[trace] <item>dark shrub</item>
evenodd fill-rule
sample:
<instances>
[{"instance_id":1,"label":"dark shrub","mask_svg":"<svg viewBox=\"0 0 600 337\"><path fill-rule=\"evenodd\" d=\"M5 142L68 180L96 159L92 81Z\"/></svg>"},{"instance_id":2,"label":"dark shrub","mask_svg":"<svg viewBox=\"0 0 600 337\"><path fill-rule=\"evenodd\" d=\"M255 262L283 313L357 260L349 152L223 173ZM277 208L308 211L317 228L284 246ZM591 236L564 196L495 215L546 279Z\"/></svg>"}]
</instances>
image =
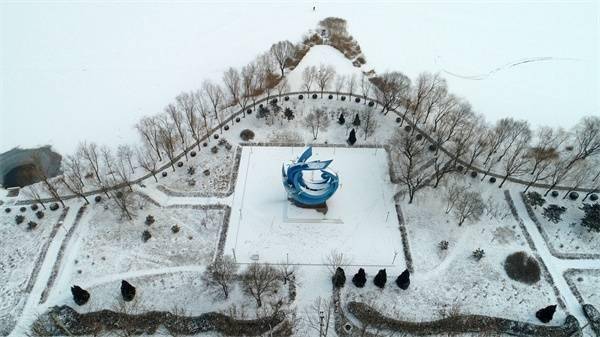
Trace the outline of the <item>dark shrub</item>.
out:
<instances>
[{"instance_id":1,"label":"dark shrub","mask_svg":"<svg viewBox=\"0 0 600 337\"><path fill-rule=\"evenodd\" d=\"M22 213L27 211L27 208L25 207L20 207L20 212L22 212Z\"/></svg>"},{"instance_id":2,"label":"dark shrub","mask_svg":"<svg viewBox=\"0 0 600 337\"><path fill-rule=\"evenodd\" d=\"M303 95L301 93L298 97L299 100L302 100L303 99Z\"/></svg>"},{"instance_id":3,"label":"dark shrub","mask_svg":"<svg viewBox=\"0 0 600 337\"><path fill-rule=\"evenodd\" d=\"M83 305L87 303L90 297L90 295L87 291L76 285L71 287L71 291L73 298L74 302L79 305Z\"/></svg>"},{"instance_id":4,"label":"dark shrub","mask_svg":"<svg viewBox=\"0 0 600 337\"><path fill-rule=\"evenodd\" d=\"M242 120L238 117L235 118L236 123L238 123Z\"/></svg>"},{"instance_id":5,"label":"dark shrub","mask_svg":"<svg viewBox=\"0 0 600 337\"><path fill-rule=\"evenodd\" d=\"M569 194L569 198L572 200L577 200L579 196L580 195L576 192L570 192Z\"/></svg>"},{"instance_id":6,"label":"dark shrub","mask_svg":"<svg viewBox=\"0 0 600 337\"><path fill-rule=\"evenodd\" d=\"M213 146L211 149L211 153L215 154L218 153L218 148L217 146Z\"/></svg>"},{"instance_id":7,"label":"dark shrub","mask_svg":"<svg viewBox=\"0 0 600 337\"><path fill-rule=\"evenodd\" d=\"M164 171L161 173L162 177L167 177L168 173L165 171Z\"/></svg>"},{"instance_id":8,"label":"dark shrub","mask_svg":"<svg viewBox=\"0 0 600 337\"><path fill-rule=\"evenodd\" d=\"M251 110L250 108L246 110L247 115L248 114L252 114L252 108Z\"/></svg>"},{"instance_id":9,"label":"dark shrub","mask_svg":"<svg viewBox=\"0 0 600 337\"><path fill-rule=\"evenodd\" d=\"M215 139L219 139L219 134L214 134L213 137Z\"/></svg>"},{"instance_id":10,"label":"dark shrub","mask_svg":"<svg viewBox=\"0 0 600 337\"><path fill-rule=\"evenodd\" d=\"M351 131L347 140L347 143L350 145L354 145L357 139L356 138L356 133L354 127Z\"/></svg>"},{"instance_id":11,"label":"dark shrub","mask_svg":"<svg viewBox=\"0 0 600 337\"><path fill-rule=\"evenodd\" d=\"M205 169L203 172L203 173L205 176L209 176L210 174L210 170L209 169Z\"/></svg>"},{"instance_id":12,"label":"dark shrub","mask_svg":"<svg viewBox=\"0 0 600 337\"><path fill-rule=\"evenodd\" d=\"M333 99L333 95L330 94L328 97L328 99L331 99L329 100Z\"/></svg>"},{"instance_id":13,"label":"dark shrub","mask_svg":"<svg viewBox=\"0 0 600 337\"><path fill-rule=\"evenodd\" d=\"M225 131L228 131L230 127L228 126L230 125L225 125L224 128Z\"/></svg>"},{"instance_id":14,"label":"dark shrub","mask_svg":"<svg viewBox=\"0 0 600 337\"><path fill-rule=\"evenodd\" d=\"M195 157L197 153L195 151L191 151L190 154L191 157Z\"/></svg>"},{"instance_id":15,"label":"dark shrub","mask_svg":"<svg viewBox=\"0 0 600 337\"><path fill-rule=\"evenodd\" d=\"M527 203L535 208L537 208L537 206L542 206L545 202L545 200L540 193L533 191L531 191L524 195L524 198Z\"/></svg>"},{"instance_id":16,"label":"dark shrub","mask_svg":"<svg viewBox=\"0 0 600 337\"><path fill-rule=\"evenodd\" d=\"M37 211L39 207L38 206L37 204L32 204L30 207L32 211Z\"/></svg>"},{"instance_id":17,"label":"dark shrub","mask_svg":"<svg viewBox=\"0 0 600 337\"><path fill-rule=\"evenodd\" d=\"M5 208L5 213L10 213L11 212L11 208Z\"/></svg>"},{"instance_id":18,"label":"dark shrub","mask_svg":"<svg viewBox=\"0 0 600 337\"><path fill-rule=\"evenodd\" d=\"M489 180L489 182L493 184L494 183L496 182L496 178L494 177L490 177Z\"/></svg>"},{"instance_id":19,"label":"dark shrub","mask_svg":"<svg viewBox=\"0 0 600 337\"><path fill-rule=\"evenodd\" d=\"M361 99L357 97L356 99L355 97L355 102L358 103L360 103Z\"/></svg>"},{"instance_id":20,"label":"dark shrub","mask_svg":"<svg viewBox=\"0 0 600 337\"><path fill-rule=\"evenodd\" d=\"M569 145L565 147L565 150L571 152L569 151L573 151L574 147L570 145Z\"/></svg>"},{"instance_id":21,"label":"dark shrub","mask_svg":"<svg viewBox=\"0 0 600 337\"><path fill-rule=\"evenodd\" d=\"M99 203L100 201L101 203L102 197L100 195L96 195L94 198L95 202Z\"/></svg>"},{"instance_id":22,"label":"dark shrub","mask_svg":"<svg viewBox=\"0 0 600 337\"><path fill-rule=\"evenodd\" d=\"M277 104L278 100L279 99L275 98L273 99L272 99L270 103L273 104Z\"/></svg>"},{"instance_id":23,"label":"dark shrub","mask_svg":"<svg viewBox=\"0 0 600 337\"><path fill-rule=\"evenodd\" d=\"M591 201L597 201L598 199L598 195L596 194L591 194L589 198Z\"/></svg>"},{"instance_id":24,"label":"dark shrub","mask_svg":"<svg viewBox=\"0 0 600 337\"><path fill-rule=\"evenodd\" d=\"M471 175L472 179L473 178L477 177L478 173L477 171L472 171L470 175Z\"/></svg>"},{"instance_id":25,"label":"dark shrub","mask_svg":"<svg viewBox=\"0 0 600 337\"><path fill-rule=\"evenodd\" d=\"M479 248L475 250L472 253L473 258L477 261L481 260L485 255L485 251L483 249Z\"/></svg>"},{"instance_id":26,"label":"dark shrub","mask_svg":"<svg viewBox=\"0 0 600 337\"><path fill-rule=\"evenodd\" d=\"M180 231L180 227L177 225L173 225L171 228L172 233L178 233Z\"/></svg>"},{"instance_id":27,"label":"dark shrub","mask_svg":"<svg viewBox=\"0 0 600 337\"><path fill-rule=\"evenodd\" d=\"M559 196L559 192L557 191L552 191L551 194L552 197L556 197L555 198Z\"/></svg>"},{"instance_id":28,"label":"dark shrub","mask_svg":"<svg viewBox=\"0 0 600 337\"><path fill-rule=\"evenodd\" d=\"M284 99L285 101L289 101L289 96L285 96Z\"/></svg>"},{"instance_id":29,"label":"dark shrub","mask_svg":"<svg viewBox=\"0 0 600 337\"><path fill-rule=\"evenodd\" d=\"M386 271L385 269L380 269L376 275L374 279L374 284L378 287L382 289L384 288L387 280L387 276Z\"/></svg>"},{"instance_id":30,"label":"dark shrub","mask_svg":"<svg viewBox=\"0 0 600 337\"><path fill-rule=\"evenodd\" d=\"M400 123L402 120L402 118L400 117L398 117L395 119L396 123Z\"/></svg>"},{"instance_id":31,"label":"dark shrub","mask_svg":"<svg viewBox=\"0 0 600 337\"><path fill-rule=\"evenodd\" d=\"M600 204L598 203L590 204L585 202L581 208L584 212L584 216L581 220L580 224L586 228L590 231L600 232Z\"/></svg>"},{"instance_id":32,"label":"dark shrub","mask_svg":"<svg viewBox=\"0 0 600 337\"><path fill-rule=\"evenodd\" d=\"M368 104L369 107L372 107L376 104L372 101L370 101Z\"/></svg>"},{"instance_id":33,"label":"dark shrub","mask_svg":"<svg viewBox=\"0 0 600 337\"><path fill-rule=\"evenodd\" d=\"M263 108L265 106L262 104L263 103L259 104L259 108Z\"/></svg>"},{"instance_id":34,"label":"dark shrub","mask_svg":"<svg viewBox=\"0 0 600 337\"><path fill-rule=\"evenodd\" d=\"M415 138L419 141L423 139L423 135L421 134L417 134Z\"/></svg>"},{"instance_id":35,"label":"dark shrub","mask_svg":"<svg viewBox=\"0 0 600 337\"><path fill-rule=\"evenodd\" d=\"M146 231L143 231L142 238L143 242L147 242L152 236L150 232L148 230L144 230Z\"/></svg>"},{"instance_id":36,"label":"dark shrub","mask_svg":"<svg viewBox=\"0 0 600 337\"><path fill-rule=\"evenodd\" d=\"M449 242L447 240L444 240L440 241L438 245L441 250L447 250L449 246Z\"/></svg>"},{"instance_id":37,"label":"dark shrub","mask_svg":"<svg viewBox=\"0 0 600 337\"><path fill-rule=\"evenodd\" d=\"M347 100L346 99L346 97L345 96L341 96L340 100L341 99L343 101Z\"/></svg>"},{"instance_id":38,"label":"dark shrub","mask_svg":"<svg viewBox=\"0 0 600 337\"><path fill-rule=\"evenodd\" d=\"M35 229L38 225L37 223L33 221L29 221L27 225L27 229L30 230L31 230Z\"/></svg>"},{"instance_id":39,"label":"dark shrub","mask_svg":"<svg viewBox=\"0 0 600 337\"><path fill-rule=\"evenodd\" d=\"M517 281L528 284L534 284L540 280L540 268L537 260L533 256L529 256L526 252L520 251L512 254L507 257L504 263L504 267L505 271L510 278Z\"/></svg>"},{"instance_id":40,"label":"dark shrub","mask_svg":"<svg viewBox=\"0 0 600 337\"><path fill-rule=\"evenodd\" d=\"M17 215L16 214L15 219L16 224L20 224L24 222L25 218L23 215Z\"/></svg>"},{"instance_id":41,"label":"dark shrub","mask_svg":"<svg viewBox=\"0 0 600 337\"><path fill-rule=\"evenodd\" d=\"M410 274L408 270L407 269L401 273L397 278L395 281L396 285L403 290L407 290L410 284Z\"/></svg>"},{"instance_id":42,"label":"dark shrub","mask_svg":"<svg viewBox=\"0 0 600 337\"><path fill-rule=\"evenodd\" d=\"M150 225L154 223L155 222L155 218L151 215L147 215L146 220L145 218L145 223L146 225Z\"/></svg>"},{"instance_id":43,"label":"dark shrub","mask_svg":"<svg viewBox=\"0 0 600 337\"><path fill-rule=\"evenodd\" d=\"M240 138L245 141L248 141L253 139L255 135L253 131L249 129L244 129L240 134Z\"/></svg>"},{"instance_id":44,"label":"dark shrub","mask_svg":"<svg viewBox=\"0 0 600 337\"><path fill-rule=\"evenodd\" d=\"M35 213L37 218L40 219L42 219L44 216L44 212L40 210L41 211L38 211Z\"/></svg>"},{"instance_id":45,"label":"dark shrub","mask_svg":"<svg viewBox=\"0 0 600 337\"><path fill-rule=\"evenodd\" d=\"M182 162L178 162L177 165L177 167L183 167L184 163Z\"/></svg>"},{"instance_id":46,"label":"dark shrub","mask_svg":"<svg viewBox=\"0 0 600 337\"><path fill-rule=\"evenodd\" d=\"M312 97L313 99L317 99L318 97L318 95L317 94L313 94Z\"/></svg>"},{"instance_id":47,"label":"dark shrub","mask_svg":"<svg viewBox=\"0 0 600 337\"><path fill-rule=\"evenodd\" d=\"M49 208L50 210L54 211L58 210L59 206L58 203L54 203L50 205Z\"/></svg>"},{"instance_id":48,"label":"dark shrub","mask_svg":"<svg viewBox=\"0 0 600 337\"><path fill-rule=\"evenodd\" d=\"M121 288L121 292L123 300L127 302L131 301L134 299L136 292L136 288L133 286L128 282L124 280L122 280Z\"/></svg>"},{"instance_id":49,"label":"dark shrub","mask_svg":"<svg viewBox=\"0 0 600 337\"><path fill-rule=\"evenodd\" d=\"M338 267L332 277L332 282L333 286L337 288L341 288L345 286L346 278L344 270L340 267Z\"/></svg>"},{"instance_id":50,"label":"dark shrub","mask_svg":"<svg viewBox=\"0 0 600 337\"><path fill-rule=\"evenodd\" d=\"M190 166L187 171L188 174L190 175L194 175L195 173L196 172L194 167L192 166Z\"/></svg>"},{"instance_id":51,"label":"dark shrub","mask_svg":"<svg viewBox=\"0 0 600 337\"><path fill-rule=\"evenodd\" d=\"M547 206L549 207L544 208L544 210L542 214L548 221L555 223L557 223L561 221L561 217L564 212L566 212L566 208L555 204L551 204Z\"/></svg>"},{"instance_id":52,"label":"dark shrub","mask_svg":"<svg viewBox=\"0 0 600 337\"><path fill-rule=\"evenodd\" d=\"M550 322L551 321L556 310L556 305L551 305L539 310L536 312L536 316L541 322L546 323Z\"/></svg>"},{"instance_id":53,"label":"dark shrub","mask_svg":"<svg viewBox=\"0 0 600 337\"><path fill-rule=\"evenodd\" d=\"M115 194L115 196L119 199L121 199L123 196L123 192L121 191L117 191Z\"/></svg>"},{"instance_id":54,"label":"dark shrub","mask_svg":"<svg viewBox=\"0 0 600 337\"><path fill-rule=\"evenodd\" d=\"M406 132L410 132L411 131L411 127L408 125L407 124L404 128L404 129Z\"/></svg>"},{"instance_id":55,"label":"dark shrub","mask_svg":"<svg viewBox=\"0 0 600 337\"><path fill-rule=\"evenodd\" d=\"M353 276L352 281L352 282L356 287L360 288L364 287L364 286L366 282L366 274L363 268L360 268L357 273Z\"/></svg>"},{"instance_id":56,"label":"dark shrub","mask_svg":"<svg viewBox=\"0 0 600 337\"><path fill-rule=\"evenodd\" d=\"M202 145L203 147L207 147L208 145L207 141L206 143L205 141Z\"/></svg>"}]
</instances>

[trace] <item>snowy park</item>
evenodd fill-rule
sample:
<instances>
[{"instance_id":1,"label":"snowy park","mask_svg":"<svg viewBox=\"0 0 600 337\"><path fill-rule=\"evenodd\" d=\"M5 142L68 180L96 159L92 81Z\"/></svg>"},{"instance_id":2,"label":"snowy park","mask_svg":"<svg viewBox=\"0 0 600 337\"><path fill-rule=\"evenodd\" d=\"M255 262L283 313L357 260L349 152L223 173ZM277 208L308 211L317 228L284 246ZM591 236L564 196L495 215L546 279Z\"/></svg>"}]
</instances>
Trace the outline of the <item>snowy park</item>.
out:
<instances>
[{"instance_id":1,"label":"snowy park","mask_svg":"<svg viewBox=\"0 0 600 337\"><path fill-rule=\"evenodd\" d=\"M4 184L0 190L0 336L225 336L332 337L453 336L600 337L600 121L597 98L598 78L591 74L598 69L591 11L598 5L552 3L543 11L537 4L493 3L487 9L478 4L445 2L422 4L383 4L285 3L275 6L280 13L268 25L256 18L274 11L263 4L116 4L33 5L1 4L3 25L15 29L39 19L67 18L55 31L44 32L47 24L39 20L25 33L2 37L2 45L11 47L2 64L9 84L2 88L2 151L21 146L0 156ZM20 128L4 129L30 118L19 104L36 67L49 67L30 89L47 95L45 110L52 119L62 110L61 124L35 117L35 122L58 127L31 126L34 136L24 139ZM176 64L133 29L122 28L131 16L131 24L148 27L150 21L163 24L148 31L182 58ZM210 11L212 18L190 30L167 19L179 15L178 21L198 16L190 10ZM19 59L30 48L54 43L66 47L42 60L41 53ZM121 7L113 28L101 34L94 21L112 13ZM243 13L257 22L252 25L229 18ZM92 86L105 89L102 98L89 99ZM109 51L106 61L94 53L99 45ZM48 142L57 153L51 153L33 148ZM65 34L64 30L81 24L82 32ZM425 19L433 26L417 33L417 28ZM124 46L120 34L140 43ZM583 34L578 41L568 38L570 30ZM90 46L86 32L97 38L98 46ZM38 101L29 108L42 111ZM197 48L220 44L223 48ZM27 20L17 19L28 10ZM553 20L571 25L548 24Z\"/></svg>"}]
</instances>

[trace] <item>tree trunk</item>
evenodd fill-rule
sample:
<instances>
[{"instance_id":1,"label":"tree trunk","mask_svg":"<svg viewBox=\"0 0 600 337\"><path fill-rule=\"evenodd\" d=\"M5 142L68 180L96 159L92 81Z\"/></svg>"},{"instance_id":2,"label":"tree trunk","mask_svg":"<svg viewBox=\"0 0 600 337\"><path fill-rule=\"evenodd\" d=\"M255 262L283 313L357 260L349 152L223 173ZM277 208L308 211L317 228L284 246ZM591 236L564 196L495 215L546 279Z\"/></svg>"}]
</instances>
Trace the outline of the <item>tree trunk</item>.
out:
<instances>
[{"instance_id":1,"label":"tree trunk","mask_svg":"<svg viewBox=\"0 0 600 337\"><path fill-rule=\"evenodd\" d=\"M158 180L156 176L155 172L152 172L152 174L156 182L158 183Z\"/></svg>"},{"instance_id":2,"label":"tree trunk","mask_svg":"<svg viewBox=\"0 0 600 337\"><path fill-rule=\"evenodd\" d=\"M86 195L82 193L81 196L85 201L87 205L88 204L89 205L90 203L86 196L84 196Z\"/></svg>"},{"instance_id":3,"label":"tree trunk","mask_svg":"<svg viewBox=\"0 0 600 337\"><path fill-rule=\"evenodd\" d=\"M502 188L503 185L509 176L508 174L506 175L505 175L500 185L499 184L499 188Z\"/></svg>"}]
</instances>

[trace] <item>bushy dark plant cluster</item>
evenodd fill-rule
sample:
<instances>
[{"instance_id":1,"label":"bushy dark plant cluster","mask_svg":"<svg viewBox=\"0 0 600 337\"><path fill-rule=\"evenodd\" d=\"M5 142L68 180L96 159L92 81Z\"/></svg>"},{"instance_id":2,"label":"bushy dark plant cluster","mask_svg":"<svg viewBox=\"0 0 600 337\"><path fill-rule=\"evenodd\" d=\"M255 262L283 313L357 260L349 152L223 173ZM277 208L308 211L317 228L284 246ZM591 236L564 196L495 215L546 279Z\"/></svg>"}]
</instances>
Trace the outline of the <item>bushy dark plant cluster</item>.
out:
<instances>
[{"instance_id":1,"label":"bushy dark plant cluster","mask_svg":"<svg viewBox=\"0 0 600 337\"><path fill-rule=\"evenodd\" d=\"M544 210L542 214L547 220L551 222L556 223L560 222L562 220L561 218L562 214L566 212L566 208L562 206L559 206L555 204L551 204L544 208Z\"/></svg>"},{"instance_id":2,"label":"bushy dark plant cluster","mask_svg":"<svg viewBox=\"0 0 600 337\"><path fill-rule=\"evenodd\" d=\"M525 201L531 206L535 208L539 206L543 206L546 201L539 192L531 191L527 193L526 193L524 197Z\"/></svg>"},{"instance_id":3,"label":"bushy dark plant cluster","mask_svg":"<svg viewBox=\"0 0 600 337\"><path fill-rule=\"evenodd\" d=\"M508 255L504 263L504 268L507 274L511 279L528 284L533 284L539 281L540 279L541 272L538 261L532 256L529 255L525 252L521 251Z\"/></svg>"}]
</instances>

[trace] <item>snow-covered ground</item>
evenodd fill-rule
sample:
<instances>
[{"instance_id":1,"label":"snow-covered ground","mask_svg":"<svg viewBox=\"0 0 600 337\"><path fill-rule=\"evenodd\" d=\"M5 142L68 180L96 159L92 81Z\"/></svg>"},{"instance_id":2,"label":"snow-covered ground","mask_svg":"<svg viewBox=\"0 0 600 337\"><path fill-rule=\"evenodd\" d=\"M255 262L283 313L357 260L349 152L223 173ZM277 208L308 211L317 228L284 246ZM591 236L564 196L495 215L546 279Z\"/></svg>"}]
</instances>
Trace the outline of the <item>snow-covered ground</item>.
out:
<instances>
[{"instance_id":1,"label":"snow-covered ground","mask_svg":"<svg viewBox=\"0 0 600 337\"><path fill-rule=\"evenodd\" d=\"M472 102L475 109L492 121L505 116L526 118L536 125L571 126L582 116L599 113L598 2L542 1L463 2L450 0L429 2L320 2L316 3L303 1L275 2L68 2L1 2L0 7L1 42L0 93L0 152L18 145L26 147L49 143L63 154L73 151L78 140L87 140L109 145L138 142L138 136L131 126L141 117L158 112L181 91L197 89L204 78L219 79L228 66L241 67L279 40L299 41L304 33L324 17L337 16L348 20L350 31L360 43L367 60L366 70L399 70L414 78L421 71L440 71L447 77L451 90ZM16 126L28 126L26 132Z\"/></svg>"},{"instance_id":2,"label":"snow-covered ground","mask_svg":"<svg viewBox=\"0 0 600 337\"><path fill-rule=\"evenodd\" d=\"M330 168L340 176L340 187L333 197L327 201L328 210L325 215L311 209L300 209L289 202L281 181L281 164L292 161L301 154L302 148L284 147L253 147L243 147L242 156L232 209L232 214L225 252L230 253L234 251L238 262L252 262L254 256L261 262L278 263L284 261L301 264L321 264L333 250L342 253L358 265L404 265L401 240L393 201L394 187L390 182L387 167L387 154L383 149L314 148L311 160L334 159ZM394 252L399 253L394 263Z\"/></svg>"}]
</instances>

